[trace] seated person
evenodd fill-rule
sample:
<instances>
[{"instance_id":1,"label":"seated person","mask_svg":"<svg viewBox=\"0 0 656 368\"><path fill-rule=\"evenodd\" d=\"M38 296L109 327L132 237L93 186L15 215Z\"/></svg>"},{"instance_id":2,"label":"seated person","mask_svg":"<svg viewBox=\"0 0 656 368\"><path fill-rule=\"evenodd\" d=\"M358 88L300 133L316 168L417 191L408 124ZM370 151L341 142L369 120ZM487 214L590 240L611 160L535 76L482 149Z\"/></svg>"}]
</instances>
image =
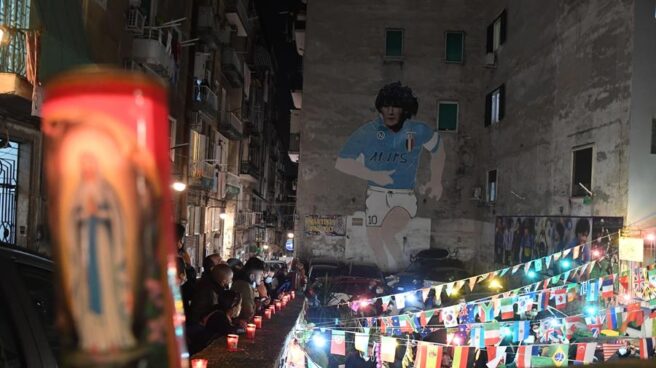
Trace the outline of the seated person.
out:
<instances>
[{"instance_id":1,"label":"seated person","mask_svg":"<svg viewBox=\"0 0 656 368\"><path fill-rule=\"evenodd\" d=\"M252 319L256 312L262 304L260 299L256 297L255 291L258 285L262 282L262 278L265 266L264 262L256 257L251 257L237 275L231 289L237 292L241 295L242 301L242 308L240 318L240 323L245 327L246 323Z\"/></svg>"},{"instance_id":2,"label":"seated person","mask_svg":"<svg viewBox=\"0 0 656 368\"><path fill-rule=\"evenodd\" d=\"M233 273L229 266L224 264L220 264L213 267L211 273L211 278L206 278L201 280L190 304L189 319L189 324L202 324L202 322L215 308L219 301L221 292L229 289L232 283Z\"/></svg>"},{"instance_id":3,"label":"seated person","mask_svg":"<svg viewBox=\"0 0 656 368\"><path fill-rule=\"evenodd\" d=\"M190 354L194 354L206 347L216 338L237 332L237 327L232 323L239 315L241 311L241 297L238 293L228 290L224 290L219 293L218 304L215 305L213 311L200 322L200 328L189 330L187 341Z\"/></svg>"}]
</instances>

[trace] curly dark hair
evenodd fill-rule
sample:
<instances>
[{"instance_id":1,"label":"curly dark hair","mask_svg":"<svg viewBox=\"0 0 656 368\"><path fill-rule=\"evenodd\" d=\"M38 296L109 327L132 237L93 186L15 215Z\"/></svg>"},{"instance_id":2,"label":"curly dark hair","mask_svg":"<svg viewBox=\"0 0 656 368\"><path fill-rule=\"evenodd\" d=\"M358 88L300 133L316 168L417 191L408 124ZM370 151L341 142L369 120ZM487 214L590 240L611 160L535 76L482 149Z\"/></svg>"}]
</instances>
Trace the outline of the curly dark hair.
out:
<instances>
[{"instance_id":1,"label":"curly dark hair","mask_svg":"<svg viewBox=\"0 0 656 368\"><path fill-rule=\"evenodd\" d=\"M403 111L402 119L401 122L415 115L418 110L418 100L410 88L401 84L401 82L394 82L384 86L378 93L375 102L375 106L378 111L381 112L382 107L387 106L400 107Z\"/></svg>"}]
</instances>

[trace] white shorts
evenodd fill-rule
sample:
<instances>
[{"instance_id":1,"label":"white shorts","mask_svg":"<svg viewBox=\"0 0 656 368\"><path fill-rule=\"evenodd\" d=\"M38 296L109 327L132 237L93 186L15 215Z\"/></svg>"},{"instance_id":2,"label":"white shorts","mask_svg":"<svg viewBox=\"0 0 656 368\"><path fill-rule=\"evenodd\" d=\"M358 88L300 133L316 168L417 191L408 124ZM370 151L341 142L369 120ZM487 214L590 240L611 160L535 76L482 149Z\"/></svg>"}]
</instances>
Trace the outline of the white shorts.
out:
<instances>
[{"instance_id":1,"label":"white shorts","mask_svg":"<svg viewBox=\"0 0 656 368\"><path fill-rule=\"evenodd\" d=\"M413 190L388 189L380 187L371 186L367 188L366 209L366 226L376 227L381 226L388 213L394 208L399 207L405 209L411 217L415 217L417 210L417 199Z\"/></svg>"}]
</instances>

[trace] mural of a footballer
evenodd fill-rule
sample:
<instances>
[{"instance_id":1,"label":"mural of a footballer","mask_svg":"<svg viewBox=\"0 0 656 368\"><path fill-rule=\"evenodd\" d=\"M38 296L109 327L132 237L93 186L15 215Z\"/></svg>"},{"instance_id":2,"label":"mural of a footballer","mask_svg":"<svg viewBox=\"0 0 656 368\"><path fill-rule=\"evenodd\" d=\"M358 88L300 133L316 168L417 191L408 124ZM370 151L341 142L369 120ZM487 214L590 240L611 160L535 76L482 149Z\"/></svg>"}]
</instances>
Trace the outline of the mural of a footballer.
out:
<instances>
[{"instance_id":1,"label":"mural of a footballer","mask_svg":"<svg viewBox=\"0 0 656 368\"><path fill-rule=\"evenodd\" d=\"M417 214L416 177L422 150L427 150L430 155L430 178L428 183L420 186L418 192L439 201L442 194L442 185L441 180L445 162L445 151L439 135L435 129L425 123L411 119L418 111L418 101L410 88L396 82L384 86L379 92L375 102L375 107L380 114L377 118L363 125L350 136L340 151L335 167L339 171L367 181L366 210L365 223L368 243L371 248L379 266L384 269L393 270L403 258L403 245L398 243L396 235L403 231Z\"/></svg>"}]
</instances>

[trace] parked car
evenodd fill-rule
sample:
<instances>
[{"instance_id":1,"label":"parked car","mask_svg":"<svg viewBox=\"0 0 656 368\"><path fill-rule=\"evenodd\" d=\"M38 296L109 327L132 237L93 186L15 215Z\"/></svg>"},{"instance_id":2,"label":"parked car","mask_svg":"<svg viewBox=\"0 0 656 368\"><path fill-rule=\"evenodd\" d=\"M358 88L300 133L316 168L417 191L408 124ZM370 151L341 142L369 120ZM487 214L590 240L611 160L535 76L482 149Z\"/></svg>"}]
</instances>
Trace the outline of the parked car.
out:
<instances>
[{"instance_id":1,"label":"parked car","mask_svg":"<svg viewBox=\"0 0 656 368\"><path fill-rule=\"evenodd\" d=\"M410 264L406 270L397 274L398 282L394 287L395 291L402 292L415 290L420 288L463 279L470 277L470 275L461 261L454 259L420 259Z\"/></svg>"},{"instance_id":2,"label":"parked car","mask_svg":"<svg viewBox=\"0 0 656 368\"><path fill-rule=\"evenodd\" d=\"M308 278L309 277L310 284L320 278L329 277L333 277L339 275L339 271L343 268L341 266L329 265L316 265L310 267Z\"/></svg>"},{"instance_id":3,"label":"parked car","mask_svg":"<svg viewBox=\"0 0 656 368\"><path fill-rule=\"evenodd\" d=\"M55 328L55 315L53 273L53 264L51 260L22 248L0 246L0 305L0 367L56 367L60 347Z\"/></svg>"}]
</instances>

